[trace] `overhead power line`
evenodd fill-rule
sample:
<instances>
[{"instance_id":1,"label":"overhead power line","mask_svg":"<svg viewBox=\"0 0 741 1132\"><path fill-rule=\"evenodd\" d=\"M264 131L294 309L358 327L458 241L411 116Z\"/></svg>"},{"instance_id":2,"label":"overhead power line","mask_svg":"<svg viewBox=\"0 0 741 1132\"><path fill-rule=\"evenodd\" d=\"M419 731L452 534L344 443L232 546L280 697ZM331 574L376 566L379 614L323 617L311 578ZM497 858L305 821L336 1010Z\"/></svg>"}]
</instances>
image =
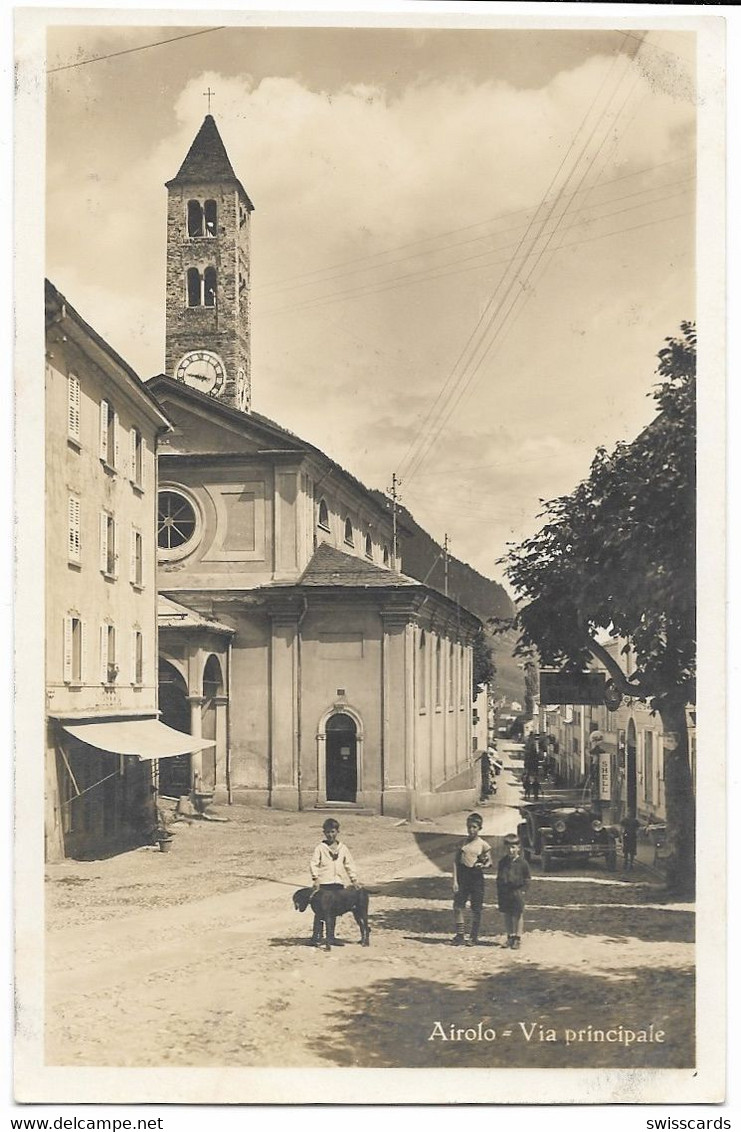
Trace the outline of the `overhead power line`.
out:
<instances>
[{"instance_id":1,"label":"overhead power line","mask_svg":"<svg viewBox=\"0 0 741 1132\"><path fill-rule=\"evenodd\" d=\"M272 315L315 308L342 301L365 297L412 284L430 281L467 271L487 268L510 262L510 256L503 259L487 259L485 258L519 245L518 240L440 264L432 264L388 279L370 280L351 288L336 291L280 307L267 308L262 314ZM666 203L688 192L688 187L677 192L666 194L655 199L592 217L576 219L562 228L566 232L636 210ZM589 209L617 202L639 194L626 195L593 205ZM661 187L668 188L693 182L695 178L691 177ZM497 235L503 235L510 231L518 231L522 226L503 230ZM590 242L586 240L574 240L563 246L573 246L582 242ZM461 267L462 263L472 265L476 260L487 260L474 266ZM618 229L605 235L619 234L623 229ZM570 215L576 216L585 209L576 211ZM663 222L663 217L654 222ZM554 226L553 233L559 230Z\"/></svg>"},{"instance_id":2,"label":"overhead power line","mask_svg":"<svg viewBox=\"0 0 741 1132\"><path fill-rule=\"evenodd\" d=\"M224 26L217 26L188 33L152 43L88 58L72 63L48 69L46 74L52 74L106 60L147 50L182 40L204 35L220 30L224 30Z\"/></svg>"},{"instance_id":3,"label":"overhead power line","mask_svg":"<svg viewBox=\"0 0 741 1132\"><path fill-rule=\"evenodd\" d=\"M593 101L589 106L543 198L486 307L466 342L448 378L439 392L400 467L400 478L410 479L421 465L498 339L502 337L512 314L519 306L534 274L568 212L569 200L574 200L574 192L567 192L575 182L577 191L584 184L606 142L609 130L605 130L591 158L587 154L594 138L606 118L630 68L631 58L620 53L612 62ZM591 128L587 125L594 110L600 105L603 92L620 57L627 59L627 65L612 87ZM634 87L630 91L613 117L613 129ZM563 201L563 207L555 218L554 226L546 234L546 229ZM577 172L586 154L587 164L582 173ZM580 144L580 135L588 129L586 136ZM562 180L561 173L568 165L568 170ZM534 254L536 262L528 266ZM538 214L547 207L539 221ZM579 147L573 159L570 154Z\"/></svg>"},{"instance_id":4,"label":"overhead power line","mask_svg":"<svg viewBox=\"0 0 741 1132\"><path fill-rule=\"evenodd\" d=\"M312 286L335 277L335 272L340 277L362 270L372 270L390 265L384 262L374 266L369 262L425 244L437 242L451 236L456 236L466 232L518 216L534 212L533 206L509 211L462 227L447 230L362 256L349 259L284 278L262 285L261 289L263 293L273 292L280 293L302 286ZM652 172L665 167L683 162L687 158L675 158L614 178L597 182L584 192L589 192ZM412 258L437 252L434 248L427 251L423 249L405 258ZM473 242L497 233L484 232L479 236L474 236L463 242ZM664 186L649 186L630 195L653 191ZM443 245L442 250L459 244ZM361 268L361 264L369 264L368 268Z\"/></svg>"}]
</instances>

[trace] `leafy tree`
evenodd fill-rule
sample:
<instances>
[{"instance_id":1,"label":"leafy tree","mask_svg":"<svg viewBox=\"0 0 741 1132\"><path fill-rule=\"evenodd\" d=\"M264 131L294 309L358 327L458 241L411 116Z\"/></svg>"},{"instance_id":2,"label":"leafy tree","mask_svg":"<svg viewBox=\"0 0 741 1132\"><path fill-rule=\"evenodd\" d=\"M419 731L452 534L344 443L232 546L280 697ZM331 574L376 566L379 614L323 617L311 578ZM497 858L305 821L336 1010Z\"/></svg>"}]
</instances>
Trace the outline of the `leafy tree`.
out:
<instances>
[{"instance_id":1,"label":"leafy tree","mask_svg":"<svg viewBox=\"0 0 741 1132\"><path fill-rule=\"evenodd\" d=\"M484 627L479 627L473 640L473 680L472 695L474 700L483 686L493 683L496 675L496 667L493 657L493 650L487 639Z\"/></svg>"},{"instance_id":2,"label":"leafy tree","mask_svg":"<svg viewBox=\"0 0 741 1132\"><path fill-rule=\"evenodd\" d=\"M522 654L535 647L542 663L580 670L594 657L601 662L621 694L646 701L660 715L665 736L665 780L667 821L668 887L674 891L692 891L694 883L695 807L689 760L686 707L695 700L696 650L695 559L696 412L695 407L696 340L694 323L682 322L680 335L668 339L658 355L657 375L661 379L652 392L659 411L653 422L631 443L619 443L612 452L598 449L588 477L570 494L547 503L542 515L548 520L537 535L510 550L503 562L520 601L515 620ZM634 670L626 672L596 637L605 633L626 643Z\"/></svg>"}]
</instances>

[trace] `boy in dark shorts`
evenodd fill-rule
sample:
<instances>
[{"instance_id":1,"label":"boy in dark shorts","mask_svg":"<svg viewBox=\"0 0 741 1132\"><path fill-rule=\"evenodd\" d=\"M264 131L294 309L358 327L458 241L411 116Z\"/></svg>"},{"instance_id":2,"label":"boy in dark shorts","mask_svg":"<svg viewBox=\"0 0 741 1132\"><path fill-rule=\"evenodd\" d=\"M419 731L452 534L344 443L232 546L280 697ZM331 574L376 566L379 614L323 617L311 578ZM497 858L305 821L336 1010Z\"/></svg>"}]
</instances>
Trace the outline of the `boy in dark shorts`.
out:
<instances>
[{"instance_id":1,"label":"boy in dark shorts","mask_svg":"<svg viewBox=\"0 0 741 1132\"><path fill-rule=\"evenodd\" d=\"M480 837L484 819L477 813L472 813L466 821L468 835L456 852L453 865L453 879L455 934L452 941L454 945L459 946L465 943L472 946L478 943L484 894L484 868L491 865L490 846ZM471 909L471 932L468 942L464 937L464 908L469 901Z\"/></svg>"}]
</instances>

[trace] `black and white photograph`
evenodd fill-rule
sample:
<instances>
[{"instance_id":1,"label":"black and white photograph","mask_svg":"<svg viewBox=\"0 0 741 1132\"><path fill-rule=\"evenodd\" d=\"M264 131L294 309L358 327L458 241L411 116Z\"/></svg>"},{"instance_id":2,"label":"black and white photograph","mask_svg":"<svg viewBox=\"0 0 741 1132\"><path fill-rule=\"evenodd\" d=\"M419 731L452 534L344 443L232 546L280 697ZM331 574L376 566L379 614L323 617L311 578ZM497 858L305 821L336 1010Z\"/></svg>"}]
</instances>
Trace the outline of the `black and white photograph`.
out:
<instances>
[{"instance_id":1,"label":"black and white photograph","mask_svg":"<svg viewBox=\"0 0 741 1132\"><path fill-rule=\"evenodd\" d=\"M724 577L724 77L722 20L705 11L681 16L651 5L564 20L546 4L537 16L39 9L16 10L16 595L16 1100L41 1103L720 1103L724 1097Z\"/></svg>"}]
</instances>

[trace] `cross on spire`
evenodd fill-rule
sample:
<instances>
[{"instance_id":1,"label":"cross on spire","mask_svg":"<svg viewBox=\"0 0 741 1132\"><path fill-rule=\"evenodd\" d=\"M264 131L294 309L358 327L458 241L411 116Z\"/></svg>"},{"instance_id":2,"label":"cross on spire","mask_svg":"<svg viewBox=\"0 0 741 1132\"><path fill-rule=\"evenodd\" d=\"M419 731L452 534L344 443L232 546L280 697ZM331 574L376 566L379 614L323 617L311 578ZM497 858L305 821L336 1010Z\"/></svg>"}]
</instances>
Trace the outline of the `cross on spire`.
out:
<instances>
[{"instance_id":1,"label":"cross on spire","mask_svg":"<svg viewBox=\"0 0 741 1132\"><path fill-rule=\"evenodd\" d=\"M208 98L208 112L210 115L211 109L211 97L215 96L215 92L211 90L210 85L205 93L203 92L204 96Z\"/></svg>"}]
</instances>

